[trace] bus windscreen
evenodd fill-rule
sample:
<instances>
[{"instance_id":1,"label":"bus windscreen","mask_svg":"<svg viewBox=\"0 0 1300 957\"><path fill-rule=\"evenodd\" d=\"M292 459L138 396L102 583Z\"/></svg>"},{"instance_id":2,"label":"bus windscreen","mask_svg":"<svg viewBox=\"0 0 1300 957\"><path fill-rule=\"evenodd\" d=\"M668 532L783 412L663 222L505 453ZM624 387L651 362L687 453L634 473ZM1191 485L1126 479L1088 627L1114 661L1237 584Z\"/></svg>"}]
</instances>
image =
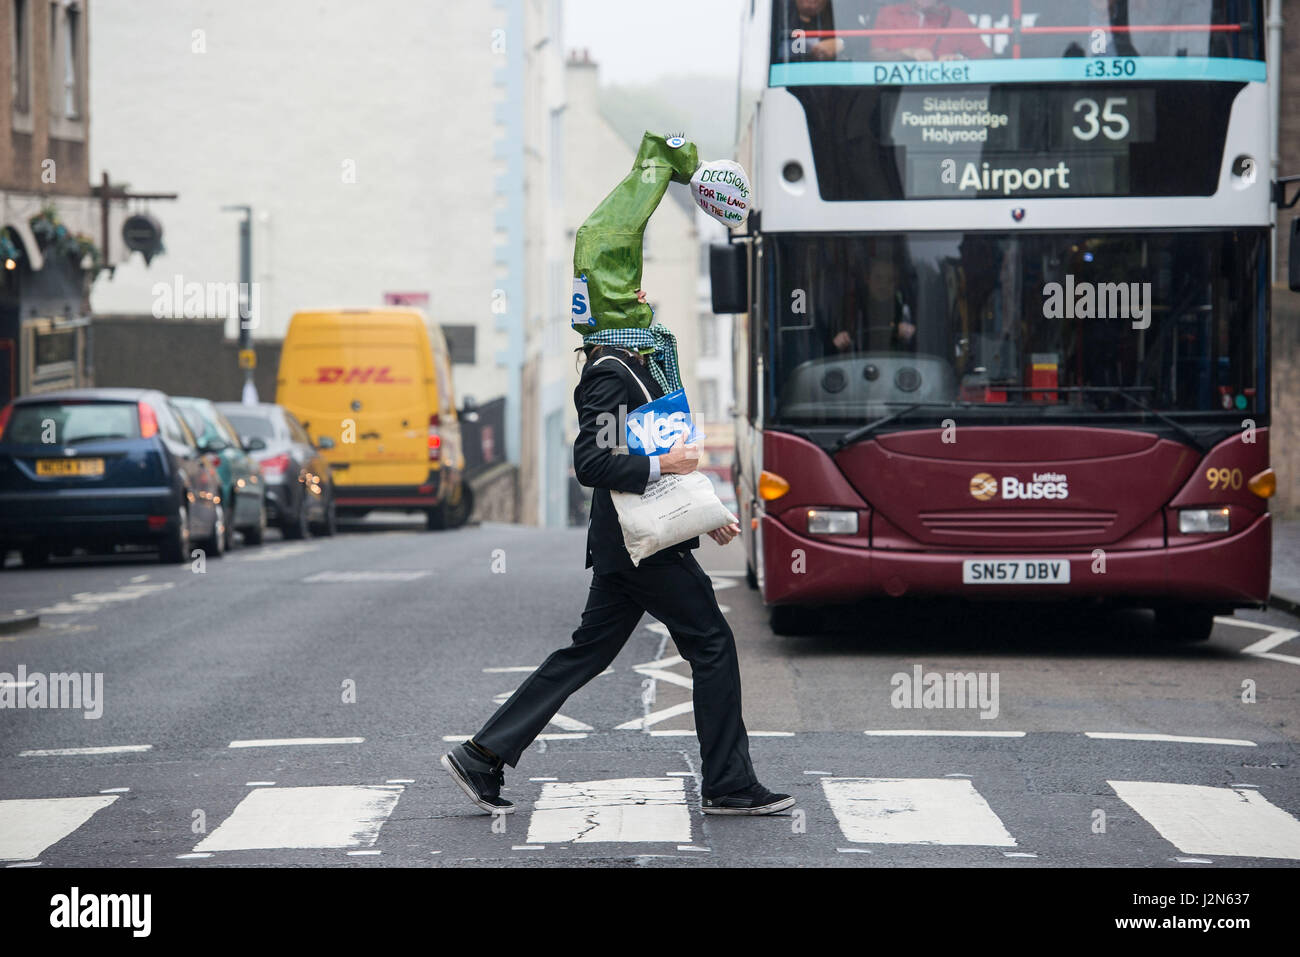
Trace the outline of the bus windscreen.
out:
<instances>
[{"instance_id":1,"label":"bus windscreen","mask_svg":"<svg viewBox=\"0 0 1300 957\"><path fill-rule=\"evenodd\" d=\"M1046 81L1096 79L1264 79L1262 13L1258 0L963 0L961 5L925 0L773 0L770 85L776 86L833 83L887 84Z\"/></svg>"},{"instance_id":2,"label":"bus windscreen","mask_svg":"<svg viewBox=\"0 0 1300 957\"><path fill-rule=\"evenodd\" d=\"M1267 239L1265 230L1087 234L1056 233L768 234L764 237L763 350L768 356L767 419L773 423L851 426L899 412L899 427L917 427L913 410L933 420L936 409L950 408L989 423L1060 424L1089 420L1123 424L1152 412L1183 421L1221 423L1266 409L1259 368Z\"/></svg>"}]
</instances>

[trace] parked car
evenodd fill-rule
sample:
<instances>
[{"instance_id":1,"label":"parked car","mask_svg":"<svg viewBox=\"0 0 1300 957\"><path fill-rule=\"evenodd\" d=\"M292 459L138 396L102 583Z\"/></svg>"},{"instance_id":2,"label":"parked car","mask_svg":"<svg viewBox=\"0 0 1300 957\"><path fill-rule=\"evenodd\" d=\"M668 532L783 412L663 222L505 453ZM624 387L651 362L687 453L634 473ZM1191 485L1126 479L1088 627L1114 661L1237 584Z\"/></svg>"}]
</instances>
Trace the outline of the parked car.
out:
<instances>
[{"instance_id":1,"label":"parked car","mask_svg":"<svg viewBox=\"0 0 1300 957\"><path fill-rule=\"evenodd\" d=\"M221 484L221 499L226 515L226 549L231 548L233 532L239 530L247 544L258 545L262 543L267 522L267 515L264 488L259 466L244 449L237 430L210 400L204 398L172 396L172 401L180 411L198 440L200 452L210 455L214 461Z\"/></svg>"},{"instance_id":2,"label":"parked car","mask_svg":"<svg viewBox=\"0 0 1300 957\"><path fill-rule=\"evenodd\" d=\"M331 467L321 454L321 448L328 448L333 444L323 442L320 448L313 444L300 422L283 406L267 403L253 405L231 402L216 403L216 408L227 417L239 434L242 446L258 464L264 484L269 522L279 527L285 539L301 539L310 534L328 536L336 531L336 508Z\"/></svg>"},{"instance_id":3,"label":"parked car","mask_svg":"<svg viewBox=\"0 0 1300 957\"><path fill-rule=\"evenodd\" d=\"M402 308L307 310L293 315L282 347L275 400L292 412L327 451L326 457L335 469L339 509L354 517L374 509L423 510L429 530L463 526L472 511L472 494L464 476L465 465L448 348L441 326L418 309Z\"/></svg>"},{"instance_id":4,"label":"parked car","mask_svg":"<svg viewBox=\"0 0 1300 957\"><path fill-rule=\"evenodd\" d=\"M214 557L223 553L225 534L219 479L181 415L162 391L140 389L88 388L20 396L0 410L0 550L20 548L25 566L45 564L50 553L80 547L104 550L126 543L158 546L163 563L189 561L192 542Z\"/></svg>"}]
</instances>

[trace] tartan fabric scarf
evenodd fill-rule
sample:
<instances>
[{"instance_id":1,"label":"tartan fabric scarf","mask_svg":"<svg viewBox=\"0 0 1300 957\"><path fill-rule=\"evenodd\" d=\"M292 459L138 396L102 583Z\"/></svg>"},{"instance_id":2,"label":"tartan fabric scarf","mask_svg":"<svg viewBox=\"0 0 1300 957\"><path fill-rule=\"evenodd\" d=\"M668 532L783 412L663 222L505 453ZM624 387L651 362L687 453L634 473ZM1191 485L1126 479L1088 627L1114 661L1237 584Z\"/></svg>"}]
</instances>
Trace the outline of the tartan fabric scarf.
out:
<instances>
[{"instance_id":1,"label":"tartan fabric scarf","mask_svg":"<svg viewBox=\"0 0 1300 957\"><path fill-rule=\"evenodd\" d=\"M647 354L649 371L666 395L681 388L675 335L661 323L656 322L647 328L625 328L607 329L582 337L585 345L611 345L639 351Z\"/></svg>"}]
</instances>

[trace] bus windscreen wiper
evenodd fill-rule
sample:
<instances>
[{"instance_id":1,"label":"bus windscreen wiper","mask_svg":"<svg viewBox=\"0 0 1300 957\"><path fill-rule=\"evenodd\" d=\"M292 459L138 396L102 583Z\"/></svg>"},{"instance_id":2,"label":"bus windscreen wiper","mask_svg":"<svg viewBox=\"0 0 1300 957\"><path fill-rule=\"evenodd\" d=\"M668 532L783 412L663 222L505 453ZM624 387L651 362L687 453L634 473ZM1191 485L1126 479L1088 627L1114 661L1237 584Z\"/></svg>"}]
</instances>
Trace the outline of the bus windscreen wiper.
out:
<instances>
[{"instance_id":1,"label":"bus windscreen wiper","mask_svg":"<svg viewBox=\"0 0 1300 957\"><path fill-rule=\"evenodd\" d=\"M1203 452L1208 451L1209 446L1204 445L1201 438L1175 419L1151 407L1122 387L1106 386L1104 387L1081 387L1080 391L1119 395L1140 408L1187 439L1194 447Z\"/></svg>"},{"instance_id":2,"label":"bus windscreen wiper","mask_svg":"<svg viewBox=\"0 0 1300 957\"><path fill-rule=\"evenodd\" d=\"M867 423L844 434L832 445L832 454L865 437L880 427L904 416L911 412L928 405L935 405L940 403L921 402L907 406L902 409Z\"/></svg>"},{"instance_id":3,"label":"bus windscreen wiper","mask_svg":"<svg viewBox=\"0 0 1300 957\"><path fill-rule=\"evenodd\" d=\"M1024 387L998 386L999 390L1006 392L1027 392L1044 393L1049 392L1084 393L1093 392L1120 396L1135 405L1178 433L1200 451L1208 451L1209 446L1204 445L1201 438L1186 427L1170 416L1153 408L1132 394L1132 388L1112 386L1051 387L1039 386ZM1147 391L1155 391L1149 387L1141 387Z\"/></svg>"}]
</instances>

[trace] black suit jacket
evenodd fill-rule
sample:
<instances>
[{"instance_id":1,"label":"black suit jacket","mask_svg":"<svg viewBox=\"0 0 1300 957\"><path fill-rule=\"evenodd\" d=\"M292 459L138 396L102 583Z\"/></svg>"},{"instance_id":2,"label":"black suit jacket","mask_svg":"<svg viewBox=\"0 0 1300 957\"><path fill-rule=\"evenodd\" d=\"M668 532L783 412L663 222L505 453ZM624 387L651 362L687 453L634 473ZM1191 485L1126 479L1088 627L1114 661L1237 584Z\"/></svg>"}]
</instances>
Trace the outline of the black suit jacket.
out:
<instances>
[{"instance_id":1,"label":"black suit jacket","mask_svg":"<svg viewBox=\"0 0 1300 957\"><path fill-rule=\"evenodd\" d=\"M574 445L575 474L580 484L594 489L588 530L586 566L601 574L634 568L626 548L610 490L641 494L645 489L650 475L650 462L647 456L620 453L608 447L610 436L620 445L626 444L625 422L627 413L645 404L645 395L637 382L643 383L653 399L661 397L663 392L644 365L622 349L597 350L586 363L574 394L579 423L579 433ZM688 549L700 547L696 537L651 555L642 561L641 565L671 562ZM603 354L616 355L623 363L611 359L596 364Z\"/></svg>"}]
</instances>

